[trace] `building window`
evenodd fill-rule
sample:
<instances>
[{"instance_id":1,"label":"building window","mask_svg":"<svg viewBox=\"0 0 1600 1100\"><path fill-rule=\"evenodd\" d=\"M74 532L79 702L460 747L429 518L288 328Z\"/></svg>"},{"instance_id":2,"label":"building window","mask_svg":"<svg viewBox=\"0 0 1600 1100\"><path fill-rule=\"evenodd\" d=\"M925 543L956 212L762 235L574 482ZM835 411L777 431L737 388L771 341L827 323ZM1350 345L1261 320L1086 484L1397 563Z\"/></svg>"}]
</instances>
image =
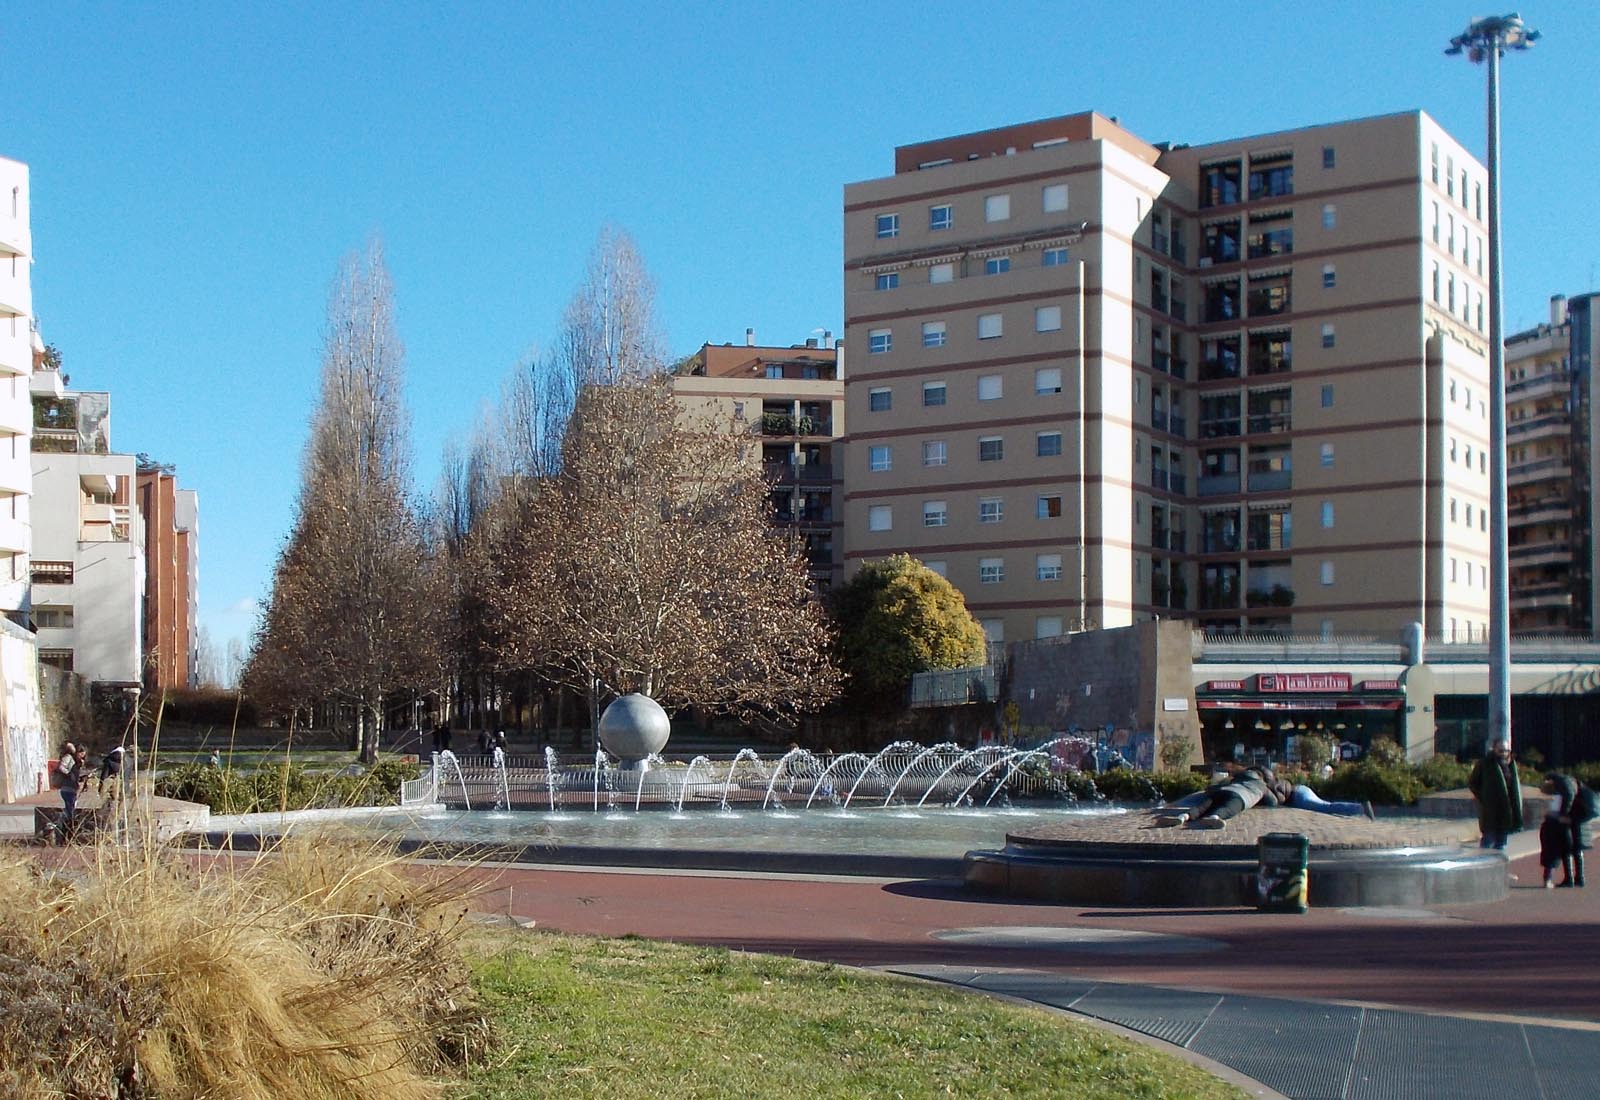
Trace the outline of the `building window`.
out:
<instances>
[{"instance_id":1,"label":"building window","mask_svg":"<svg viewBox=\"0 0 1600 1100\"><path fill-rule=\"evenodd\" d=\"M942 500L931 500L923 502L923 527L942 527L947 525L948 521L947 503Z\"/></svg>"},{"instance_id":2,"label":"building window","mask_svg":"<svg viewBox=\"0 0 1600 1100\"><path fill-rule=\"evenodd\" d=\"M1449 560L1450 568L1450 580L1453 584L1458 581L1458 560L1452 556ZM1470 564L1469 566L1469 578L1470 576Z\"/></svg>"},{"instance_id":3,"label":"building window","mask_svg":"<svg viewBox=\"0 0 1600 1100\"><path fill-rule=\"evenodd\" d=\"M979 315L977 324L978 336L979 340L1000 338L1003 334L1003 322L1002 315L997 313Z\"/></svg>"},{"instance_id":4,"label":"building window","mask_svg":"<svg viewBox=\"0 0 1600 1100\"><path fill-rule=\"evenodd\" d=\"M999 643L1004 641L1004 619L986 619L979 621L989 643Z\"/></svg>"},{"instance_id":5,"label":"building window","mask_svg":"<svg viewBox=\"0 0 1600 1100\"><path fill-rule=\"evenodd\" d=\"M929 284L940 284L953 282L954 276L954 265L951 261L932 265L929 268Z\"/></svg>"},{"instance_id":6,"label":"building window","mask_svg":"<svg viewBox=\"0 0 1600 1100\"><path fill-rule=\"evenodd\" d=\"M985 260L985 275L994 275L1009 272L1010 268L1010 259L1008 255L998 257L991 257Z\"/></svg>"},{"instance_id":7,"label":"building window","mask_svg":"<svg viewBox=\"0 0 1600 1100\"><path fill-rule=\"evenodd\" d=\"M1480 510L1480 531L1487 531L1487 510Z\"/></svg>"},{"instance_id":8,"label":"building window","mask_svg":"<svg viewBox=\"0 0 1600 1100\"><path fill-rule=\"evenodd\" d=\"M1064 183L1045 185L1042 191L1042 208L1045 213L1065 212L1068 208L1068 186Z\"/></svg>"},{"instance_id":9,"label":"building window","mask_svg":"<svg viewBox=\"0 0 1600 1100\"><path fill-rule=\"evenodd\" d=\"M1058 494L1044 494L1038 496L1036 500L1036 519L1053 519L1062 517L1062 496Z\"/></svg>"},{"instance_id":10,"label":"building window","mask_svg":"<svg viewBox=\"0 0 1600 1100\"><path fill-rule=\"evenodd\" d=\"M947 577L947 563L942 560L927 560L923 562L924 566L930 571L941 577Z\"/></svg>"},{"instance_id":11,"label":"building window","mask_svg":"<svg viewBox=\"0 0 1600 1100\"><path fill-rule=\"evenodd\" d=\"M1469 502L1465 504L1465 523L1469 528L1473 522L1473 505Z\"/></svg>"},{"instance_id":12,"label":"building window","mask_svg":"<svg viewBox=\"0 0 1600 1100\"><path fill-rule=\"evenodd\" d=\"M873 472L889 471L892 467L891 449L889 445L871 445L869 449L869 470Z\"/></svg>"},{"instance_id":13,"label":"building window","mask_svg":"<svg viewBox=\"0 0 1600 1100\"><path fill-rule=\"evenodd\" d=\"M1065 266L1069 260L1069 252L1067 248L1049 248L1042 251L1041 267Z\"/></svg>"},{"instance_id":14,"label":"building window","mask_svg":"<svg viewBox=\"0 0 1600 1100\"><path fill-rule=\"evenodd\" d=\"M1321 407L1326 408L1330 408L1334 406L1334 386L1331 384L1325 384L1321 386L1320 396L1321 400Z\"/></svg>"},{"instance_id":15,"label":"building window","mask_svg":"<svg viewBox=\"0 0 1600 1100\"><path fill-rule=\"evenodd\" d=\"M34 621L39 628L71 628L74 623L74 609L70 606L35 606L34 611Z\"/></svg>"},{"instance_id":16,"label":"building window","mask_svg":"<svg viewBox=\"0 0 1600 1100\"><path fill-rule=\"evenodd\" d=\"M980 462L999 461L1003 459L1003 439L999 437L981 437L978 441L978 457Z\"/></svg>"},{"instance_id":17,"label":"building window","mask_svg":"<svg viewBox=\"0 0 1600 1100\"><path fill-rule=\"evenodd\" d=\"M980 498L979 503L979 523L984 524L996 524L1002 522L1004 513L1002 498Z\"/></svg>"},{"instance_id":18,"label":"building window","mask_svg":"<svg viewBox=\"0 0 1600 1100\"><path fill-rule=\"evenodd\" d=\"M922 443L923 465L933 467L941 467L947 465L947 452L946 443L942 440L929 440Z\"/></svg>"},{"instance_id":19,"label":"building window","mask_svg":"<svg viewBox=\"0 0 1600 1100\"><path fill-rule=\"evenodd\" d=\"M1002 558L984 558L979 560L979 580L981 584L992 584L1004 582L1004 567Z\"/></svg>"},{"instance_id":20,"label":"building window","mask_svg":"<svg viewBox=\"0 0 1600 1100\"><path fill-rule=\"evenodd\" d=\"M1323 266L1322 273L1322 284L1324 288L1334 288L1336 285L1336 270L1334 265L1330 263Z\"/></svg>"},{"instance_id":21,"label":"building window","mask_svg":"<svg viewBox=\"0 0 1600 1100\"><path fill-rule=\"evenodd\" d=\"M1320 583L1325 586L1331 586L1334 582L1334 563L1331 561L1322 561L1320 564Z\"/></svg>"},{"instance_id":22,"label":"building window","mask_svg":"<svg viewBox=\"0 0 1600 1100\"><path fill-rule=\"evenodd\" d=\"M1036 456L1041 457L1058 456L1062 454L1062 433L1058 431L1036 433Z\"/></svg>"},{"instance_id":23,"label":"building window","mask_svg":"<svg viewBox=\"0 0 1600 1100\"><path fill-rule=\"evenodd\" d=\"M899 274L895 272L888 272L875 275L874 289L879 291L895 289L899 287Z\"/></svg>"},{"instance_id":24,"label":"building window","mask_svg":"<svg viewBox=\"0 0 1600 1100\"><path fill-rule=\"evenodd\" d=\"M1321 220L1323 229L1328 230L1332 230L1336 228L1337 220L1336 208L1334 204L1325 204L1322 208Z\"/></svg>"},{"instance_id":25,"label":"building window","mask_svg":"<svg viewBox=\"0 0 1600 1100\"><path fill-rule=\"evenodd\" d=\"M1003 396L1002 375L987 375L978 377L977 384L977 397L979 401L998 400Z\"/></svg>"},{"instance_id":26,"label":"building window","mask_svg":"<svg viewBox=\"0 0 1600 1100\"><path fill-rule=\"evenodd\" d=\"M1430 147L1430 174L1431 182L1437 184L1439 181L1439 149L1437 143L1432 143Z\"/></svg>"},{"instance_id":27,"label":"building window","mask_svg":"<svg viewBox=\"0 0 1600 1100\"><path fill-rule=\"evenodd\" d=\"M1321 505L1321 525L1325 528L1330 528L1334 527L1334 504L1330 501L1324 501Z\"/></svg>"},{"instance_id":28,"label":"building window","mask_svg":"<svg viewBox=\"0 0 1600 1100\"><path fill-rule=\"evenodd\" d=\"M953 207L948 204L929 207L929 231L936 231L947 230L953 228Z\"/></svg>"},{"instance_id":29,"label":"building window","mask_svg":"<svg viewBox=\"0 0 1600 1100\"><path fill-rule=\"evenodd\" d=\"M1331 146L1324 146L1322 149L1322 161L1324 170L1335 168L1336 157L1335 148Z\"/></svg>"},{"instance_id":30,"label":"building window","mask_svg":"<svg viewBox=\"0 0 1600 1100\"><path fill-rule=\"evenodd\" d=\"M876 238L881 239L894 238L899 235L899 214L882 214L876 216Z\"/></svg>"},{"instance_id":31,"label":"building window","mask_svg":"<svg viewBox=\"0 0 1600 1100\"><path fill-rule=\"evenodd\" d=\"M1035 327L1037 332L1048 332L1061 330L1061 306L1044 306L1035 308Z\"/></svg>"},{"instance_id":32,"label":"building window","mask_svg":"<svg viewBox=\"0 0 1600 1100\"><path fill-rule=\"evenodd\" d=\"M1453 497L1450 501L1449 511L1451 522L1457 522L1458 514L1457 500Z\"/></svg>"},{"instance_id":33,"label":"building window","mask_svg":"<svg viewBox=\"0 0 1600 1100\"><path fill-rule=\"evenodd\" d=\"M874 412L890 411L892 405L892 390L886 386L869 389L869 411Z\"/></svg>"},{"instance_id":34,"label":"building window","mask_svg":"<svg viewBox=\"0 0 1600 1100\"><path fill-rule=\"evenodd\" d=\"M868 529L875 532L888 531L892 529L892 506L887 505L871 506L868 511Z\"/></svg>"},{"instance_id":35,"label":"building window","mask_svg":"<svg viewBox=\"0 0 1600 1100\"><path fill-rule=\"evenodd\" d=\"M1334 347L1336 342L1335 335L1335 329L1333 323L1324 323L1321 327L1321 343L1323 348L1330 348Z\"/></svg>"},{"instance_id":36,"label":"building window","mask_svg":"<svg viewBox=\"0 0 1600 1100\"><path fill-rule=\"evenodd\" d=\"M935 348L944 346L947 342L947 327L944 321L923 322L921 327L922 339L923 348Z\"/></svg>"},{"instance_id":37,"label":"building window","mask_svg":"<svg viewBox=\"0 0 1600 1100\"><path fill-rule=\"evenodd\" d=\"M1334 464L1334 445L1330 443L1323 443L1320 447L1320 463L1322 467L1331 468Z\"/></svg>"},{"instance_id":38,"label":"building window","mask_svg":"<svg viewBox=\"0 0 1600 1100\"><path fill-rule=\"evenodd\" d=\"M1062 556L1058 554L1038 554L1036 558L1036 578L1040 581L1059 581L1062 574Z\"/></svg>"},{"instance_id":39,"label":"building window","mask_svg":"<svg viewBox=\"0 0 1600 1100\"><path fill-rule=\"evenodd\" d=\"M1061 373L1059 368L1038 368L1035 372L1035 393L1039 395L1052 394L1057 394L1061 392Z\"/></svg>"},{"instance_id":40,"label":"building window","mask_svg":"<svg viewBox=\"0 0 1600 1100\"><path fill-rule=\"evenodd\" d=\"M868 332L869 354L876 354L886 353L892 350L892 329L873 329Z\"/></svg>"},{"instance_id":41,"label":"building window","mask_svg":"<svg viewBox=\"0 0 1600 1100\"><path fill-rule=\"evenodd\" d=\"M1435 260L1432 264L1431 275L1431 296L1433 301L1438 304L1440 300L1441 288L1441 272L1439 262Z\"/></svg>"},{"instance_id":42,"label":"building window","mask_svg":"<svg viewBox=\"0 0 1600 1100\"><path fill-rule=\"evenodd\" d=\"M1010 216L1010 198L1009 194L986 196L984 201L985 221L990 223L1008 220Z\"/></svg>"},{"instance_id":43,"label":"building window","mask_svg":"<svg viewBox=\"0 0 1600 1100\"><path fill-rule=\"evenodd\" d=\"M939 407L946 405L947 395L947 388L945 382L929 382L923 384L923 407Z\"/></svg>"},{"instance_id":44,"label":"building window","mask_svg":"<svg viewBox=\"0 0 1600 1100\"><path fill-rule=\"evenodd\" d=\"M1038 616L1036 620L1036 639L1046 639L1060 636L1063 632L1062 625L1062 620L1060 616Z\"/></svg>"}]
</instances>

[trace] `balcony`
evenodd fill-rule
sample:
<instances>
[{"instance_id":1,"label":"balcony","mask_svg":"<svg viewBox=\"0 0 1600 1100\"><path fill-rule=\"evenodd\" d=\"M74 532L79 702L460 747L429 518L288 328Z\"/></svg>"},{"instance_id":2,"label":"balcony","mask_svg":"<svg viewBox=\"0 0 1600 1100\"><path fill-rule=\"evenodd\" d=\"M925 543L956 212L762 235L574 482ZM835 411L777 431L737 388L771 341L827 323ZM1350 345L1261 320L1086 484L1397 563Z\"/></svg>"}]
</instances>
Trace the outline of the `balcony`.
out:
<instances>
[{"instance_id":1,"label":"balcony","mask_svg":"<svg viewBox=\"0 0 1600 1100\"><path fill-rule=\"evenodd\" d=\"M1277 492L1292 489L1292 471L1288 469L1272 470L1250 471L1248 475L1248 490L1252 492Z\"/></svg>"},{"instance_id":2,"label":"balcony","mask_svg":"<svg viewBox=\"0 0 1600 1100\"><path fill-rule=\"evenodd\" d=\"M1564 436L1570 434L1572 423L1570 415L1564 411L1544 414L1533 417L1512 421L1507 424L1506 431L1508 440L1530 440L1548 436Z\"/></svg>"},{"instance_id":3,"label":"balcony","mask_svg":"<svg viewBox=\"0 0 1600 1100\"><path fill-rule=\"evenodd\" d=\"M1224 584L1202 585L1200 593L1200 610L1236 610L1240 607L1238 590L1235 586Z\"/></svg>"},{"instance_id":4,"label":"balcony","mask_svg":"<svg viewBox=\"0 0 1600 1100\"><path fill-rule=\"evenodd\" d=\"M769 436L832 436L831 421L828 417L798 416L788 414L763 413L760 423L760 433Z\"/></svg>"},{"instance_id":5,"label":"balcony","mask_svg":"<svg viewBox=\"0 0 1600 1100\"><path fill-rule=\"evenodd\" d=\"M1550 373L1520 380L1506 385L1505 389L1508 400L1523 400L1546 396L1569 396L1571 391L1571 380L1565 373Z\"/></svg>"},{"instance_id":6,"label":"balcony","mask_svg":"<svg viewBox=\"0 0 1600 1100\"><path fill-rule=\"evenodd\" d=\"M1236 410L1233 414L1212 418L1202 418L1199 422L1199 437L1202 439L1236 437L1241 434L1240 417Z\"/></svg>"},{"instance_id":7,"label":"balcony","mask_svg":"<svg viewBox=\"0 0 1600 1100\"><path fill-rule=\"evenodd\" d=\"M1573 517L1573 505L1568 499L1557 497L1514 504L1508 507L1508 519L1513 525L1526 526L1541 523L1570 521Z\"/></svg>"},{"instance_id":8,"label":"balcony","mask_svg":"<svg viewBox=\"0 0 1600 1100\"><path fill-rule=\"evenodd\" d=\"M1240 549L1241 542L1238 531L1228 533L1203 533L1201 544L1199 549L1201 554L1237 554Z\"/></svg>"},{"instance_id":9,"label":"balcony","mask_svg":"<svg viewBox=\"0 0 1600 1100\"><path fill-rule=\"evenodd\" d=\"M1208 496L1238 493L1240 489L1241 480L1238 472L1224 474L1202 475L1197 479L1197 486L1196 495L1201 496Z\"/></svg>"},{"instance_id":10,"label":"balcony","mask_svg":"<svg viewBox=\"0 0 1600 1100\"><path fill-rule=\"evenodd\" d=\"M1287 413L1254 414L1247 418L1247 430L1249 434L1274 434L1287 432L1291 430L1291 415Z\"/></svg>"},{"instance_id":11,"label":"balcony","mask_svg":"<svg viewBox=\"0 0 1600 1100\"><path fill-rule=\"evenodd\" d=\"M1566 539L1554 539L1552 540L1509 547L1508 554L1510 561L1520 568L1563 563L1571 560L1574 545Z\"/></svg>"},{"instance_id":12,"label":"balcony","mask_svg":"<svg viewBox=\"0 0 1600 1100\"><path fill-rule=\"evenodd\" d=\"M1199 374L1199 381L1206 381L1239 378L1241 373L1239 360L1235 357L1231 359L1215 358L1205 358L1200 361Z\"/></svg>"},{"instance_id":13,"label":"balcony","mask_svg":"<svg viewBox=\"0 0 1600 1100\"><path fill-rule=\"evenodd\" d=\"M1168 423L1168 430L1170 434L1182 438L1186 437L1186 419L1180 414L1175 412L1170 415Z\"/></svg>"},{"instance_id":14,"label":"balcony","mask_svg":"<svg viewBox=\"0 0 1600 1100\"><path fill-rule=\"evenodd\" d=\"M1251 608L1272 607L1289 607L1294 604L1295 594L1291 587L1281 584L1275 584L1268 588L1251 588L1246 591L1246 606Z\"/></svg>"},{"instance_id":15,"label":"balcony","mask_svg":"<svg viewBox=\"0 0 1600 1100\"><path fill-rule=\"evenodd\" d=\"M1514 588L1511 600L1514 609L1526 611L1549 608L1572 607L1574 600L1573 594L1568 586L1564 582Z\"/></svg>"},{"instance_id":16,"label":"balcony","mask_svg":"<svg viewBox=\"0 0 1600 1100\"><path fill-rule=\"evenodd\" d=\"M1151 483L1154 488L1162 490L1169 490L1169 476L1168 471L1160 468L1153 468L1151 474Z\"/></svg>"},{"instance_id":17,"label":"balcony","mask_svg":"<svg viewBox=\"0 0 1600 1100\"><path fill-rule=\"evenodd\" d=\"M1158 408L1152 408L1150 424L1156 430L1164 432L1168 430L1168 418L1164 409Z\"/></svg>"},{"instance_id":18,"label":"balcony","mask_svg":"<svg viewBox=\"0 0 1600 1100\"><path fill-rule=\"evenodd\" d=\"M1507 472L1508 485L1524 484L1555 479L1569 480L1572 476L1568 458L1558 456L1510 466Z\"/></svg>"}]
</instances>

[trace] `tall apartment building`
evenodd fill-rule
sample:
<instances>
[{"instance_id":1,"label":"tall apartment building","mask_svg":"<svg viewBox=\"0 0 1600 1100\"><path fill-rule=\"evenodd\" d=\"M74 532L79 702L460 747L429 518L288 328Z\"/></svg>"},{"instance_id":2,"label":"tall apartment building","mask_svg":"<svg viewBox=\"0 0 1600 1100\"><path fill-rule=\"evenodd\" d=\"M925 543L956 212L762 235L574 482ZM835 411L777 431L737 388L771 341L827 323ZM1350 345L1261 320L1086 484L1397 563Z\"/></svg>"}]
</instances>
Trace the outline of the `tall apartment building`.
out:
<instances>
[{"instance_id":1,"label":"tall apartment building","mask_svg":"<svg viewBox=\"0 0 1600 1100\"><path fill-rule=\"evenodd\" d=\"M911 552L953 580L992 638L1032 637L1180 615L1216 631L1392 632L1418 620L1434 635L1481 637L1488 619L1485 170L1425 113L1412 112L1193 146L1150 144L1101 115L1086 113L899 147L893 176L848 185L844 205L846 344L856 349L846 391L844 568L893 552Z\"/></svg>"},{"instance_id":2,"label":"tall apartment building","mask_svg":"<svg viewBox=\"0 0 1600 1100\"><path fill-rule=\"evenodd\" d=\"M39 662L76 672L97 685L114 689L140 687L143 680L143 608L146 574L143 521L134 504L137 463L135 456L110 452L110 399L107 393L66 391L60 398L41 397L34 400L32 614L38 629Z\"/></svg>"},{"instance_id":3,"label":"tall apartment building","mask_svg":"<svg viewBox=\"0 0 1600 1100\"><path fill-rule=\"evenodd\" d=\"M198 499L196 491L180 489L172 469L151 465L137 469L136 500L143 526L146 585L143 613L143 635L145 655L144 687L147 694L198 686L197 608L198 584Z\"/></svg>"},{"instance_id":4,"label":"tall apartment building","mask_svg":"<svg viewBox=\"0 0 1600 1100\"><path fill-rule=\"evenodd\" d=\"M786 347L755 346L753 334L748 332L745 345L704 345L691 360L693 367L673 380L675 397L690 415L709 411L717 422L744 426L761 437L760 458L773 483L770 501L775 524L792 530L803 545L814 583L823 588L837 582L839 571L838 543L843 518L836 501L842 490L837 441L844 433L843 348L825 346L831 339Z\"/></svg>"},{"instance_id":5,"label":"tall apartment building","mask_svg":"<svg viewBox=\"0 0 1600 1100\"><path fill-rule=\"evenodd\" d=\"M43 352L33 321L31 285L31 244L28 166L19 162L0 157L0 612L14 619L24 619L27 606L29 569L31 476L29 454L32 417L30 390L36 354Z\"/></svg>"},{"instance_id":6,"label":"tall apartment building","mask_svg":"<svg viewBox=\"0 0 1600 1100\"><path fill-rule=\"evenodd\" d=\"M1507 464L1508 532L1512 630L1526 632L1569 632L1592 636L1597 622L1594 578L1599 565L1594 536L1597 434L1600 430L1593 393L1595 364L1600 357L1600 337L1595 315L1600 293L1551 298L1549 322L1509 336L1506 342Z\"/></svg>"}]
</instances>

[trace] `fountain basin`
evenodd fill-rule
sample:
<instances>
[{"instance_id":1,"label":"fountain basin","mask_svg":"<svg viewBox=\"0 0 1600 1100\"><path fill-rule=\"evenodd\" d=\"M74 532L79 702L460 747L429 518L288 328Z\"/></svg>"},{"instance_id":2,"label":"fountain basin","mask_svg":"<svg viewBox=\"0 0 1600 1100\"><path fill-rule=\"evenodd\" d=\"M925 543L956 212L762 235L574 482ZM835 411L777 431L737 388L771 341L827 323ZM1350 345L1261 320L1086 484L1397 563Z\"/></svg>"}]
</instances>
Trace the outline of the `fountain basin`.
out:
<instances>
[{"instance_id":1,"label":"fountain basin","mask_svg":"<svg viewBox=\"0 0 1600 1100\"><path fill-rule=\"evenodd\" d=\"M1371 906L1420 907L1504 899L1508 890L1505 855L1468 846L1477 837L1473 822L1420 818L1371 821L1279 808L1249 810L1218 832L1161 827L1162 814L1144 810L1119 817L1032 826L1026 823L1008 832L1004 848L968 852L962 877L969 888L988 893L1073 904L1187 907L1229 907L1255 904L1256 842L1266 832L1304 833L1311 840L1308 876L1310 905L1326 907Z\"/></svg>"}]
</instances>

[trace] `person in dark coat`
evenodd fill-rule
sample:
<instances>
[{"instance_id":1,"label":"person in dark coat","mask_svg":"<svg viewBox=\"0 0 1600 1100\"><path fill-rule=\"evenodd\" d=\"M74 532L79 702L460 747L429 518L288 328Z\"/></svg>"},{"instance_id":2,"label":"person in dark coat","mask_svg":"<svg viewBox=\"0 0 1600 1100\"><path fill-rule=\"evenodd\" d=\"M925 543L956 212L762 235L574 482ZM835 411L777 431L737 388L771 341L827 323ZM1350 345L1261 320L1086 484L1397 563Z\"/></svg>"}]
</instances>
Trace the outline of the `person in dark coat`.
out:
<instances>
[{"instance_id":1,"label":"person in dark coat","mask_svg":"<svg viewBox=\"0 0 1600 1100\"><path fill-rule=\"evenodd\" d=\"M1574 777L1554 772L1547 774L1540 789L1549 797L1547 812L1540 828L1540 861L1543 868L1545 887L1584 887L1583 851L1592 847L1592 822L1581 810L1579 796L1581 785ZM1559 864L1564 874L1560 883L1553 881L1555 868Z\"/></svg>"},{"instance_id":2,"label":"person in dark coat","mask_svg":"<svg viewBox=\"0 0 1600 1100\"><path fill-rule=\"evenodd\" d=\"M1515 763L1512 759L1509 743L1502 739L1493 742L1488 753L1474 765L1467 784L1477 804L1482 848L1504 850L1510 834L1524 829L1522 794Z\"/></svg>"},{"instance_id":3,"label":"person in dark coat","mask_svg":"<svg viewBox=\"0 0 1600 1100\"><path fill-rule=\"evenodd\" d=\"M61 821L62 837L70 837L76 828L76 803L83 774L83 753L71 742L65 742L56 765L57 783L63 806Z\"/></svg>"}]
</instances>

